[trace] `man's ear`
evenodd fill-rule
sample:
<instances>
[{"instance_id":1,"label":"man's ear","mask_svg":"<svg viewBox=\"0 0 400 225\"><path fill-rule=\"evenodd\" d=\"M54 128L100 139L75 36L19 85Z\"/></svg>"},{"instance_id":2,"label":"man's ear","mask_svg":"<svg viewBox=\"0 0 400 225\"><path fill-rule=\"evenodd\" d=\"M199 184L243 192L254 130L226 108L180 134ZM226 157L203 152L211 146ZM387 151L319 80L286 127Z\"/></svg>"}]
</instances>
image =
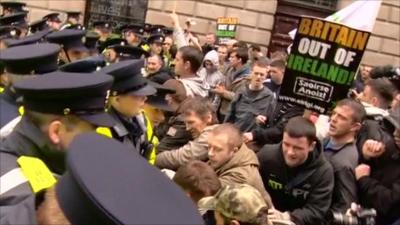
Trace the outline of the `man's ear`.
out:
<instances>
[{"instance_id":1,"label":"man's ear","mask_svg":"<svg viewBox=\"0 0 400 225\"><path fill-rule=\"evenodd\" d=\"M236 220L231 220L229 224L232 225L240 225L240 222Z\"/></svg>"},{"instance_id":2,"label":"man's ear","mask_svg":"<svg viewBox=\"0 0 400 225\"><path fill-rule=\"evenodd\" d=\"M62 129L63 124L58 120L53 120L48 126L48 136L52 143L55 144L59 144L61 140L60 137L60 133Z\"/></svg>"},{"instance_id":3,"label":"man's ear","mask_svg":"<svg viewBox=\"0 0 400 225\"><path fill-rule=\"evenodd\" d=\"M356 124L355 122L352 126L351 131L357 131L361 129L362 124L358 122Z\"/></svg>"},{"instance_id":4,"label":"man's ear","mask_svg":"<svg viewBox=\"0 0 400 225\"><path fill-rule=\"evenodd\" d=\"M191 65L189 61L185 61L184 64L184 66L185 70L190 71L191 69Z\"/></svg>"},{"instance_id":5,"label":"man's ear","mask_svg":"<svg viewBox=\"0 0 400 225\"><path fill-rule=\"evenodd\" d=\"M310 151L309 149L310 152L313 151L316 145L316 141L313 141L310 146Z\"/></svg>"}]
</instances>

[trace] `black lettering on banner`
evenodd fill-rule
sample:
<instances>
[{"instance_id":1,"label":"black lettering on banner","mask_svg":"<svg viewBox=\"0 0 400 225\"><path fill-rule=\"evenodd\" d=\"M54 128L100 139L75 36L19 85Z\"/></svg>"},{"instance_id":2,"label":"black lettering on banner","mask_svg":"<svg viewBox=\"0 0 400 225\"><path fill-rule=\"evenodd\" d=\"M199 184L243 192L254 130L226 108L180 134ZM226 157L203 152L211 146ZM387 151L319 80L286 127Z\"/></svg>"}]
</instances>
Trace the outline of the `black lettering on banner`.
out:
<instances>
[{"instance_id":1,"label":"black lettering on banner","mask_svg":"<svg viewBox=\"0 0 400 225\"><path fill-rule=\"evenodd\" d=\"M290 102L302 106L307 109L321 113L326 113L333 105L337 101L346 97L349 89L353 82L358 68L370 36L370 32L359 30L340 24L311 17L302 17L300 21L296 36L293 42L287 64L283 81L280 92L279 101Z\"/></svg>"}]
</instances>

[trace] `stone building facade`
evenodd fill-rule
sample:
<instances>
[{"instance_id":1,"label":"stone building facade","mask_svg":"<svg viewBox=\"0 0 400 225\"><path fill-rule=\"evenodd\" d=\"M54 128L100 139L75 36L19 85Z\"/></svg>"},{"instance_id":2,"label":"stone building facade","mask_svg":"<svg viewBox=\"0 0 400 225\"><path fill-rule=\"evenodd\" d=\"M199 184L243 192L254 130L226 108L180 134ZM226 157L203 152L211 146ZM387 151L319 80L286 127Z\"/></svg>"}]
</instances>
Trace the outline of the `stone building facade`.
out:
<instances>
[{"instance_id":1,"label":"stone building facade","mask_svg":"<svg viewBox=\"0 0 400 225\"><path fill-rule=\"evenodd\" d=\"M239 24L237 32L237 39L250 43L255 43L267 48L271 43L272 35L276 21L277 11L283 0L176 0L176 13L180 16L182 23L188 18L195 20L197 24L191 29L196 33L200 35L200 37L208 32L214 32L216 29L216 19L219 17L239 17ZM368 44L366 52L364 56L363 63L374 66L388 64L400 65L400 1L396 0L383 0L376 23ZM80 10L84 13L87 0L25 0L30 10L29 20L33 21L52 11ZM174 0L149 0L146 22L154 24L161 24L170 26L169 12L170 14L174 7ZM334 11L350 4L353 0L337 0L336 8ZM314 10L318 13L318 9Z\"/></svg>"}]
</instances>

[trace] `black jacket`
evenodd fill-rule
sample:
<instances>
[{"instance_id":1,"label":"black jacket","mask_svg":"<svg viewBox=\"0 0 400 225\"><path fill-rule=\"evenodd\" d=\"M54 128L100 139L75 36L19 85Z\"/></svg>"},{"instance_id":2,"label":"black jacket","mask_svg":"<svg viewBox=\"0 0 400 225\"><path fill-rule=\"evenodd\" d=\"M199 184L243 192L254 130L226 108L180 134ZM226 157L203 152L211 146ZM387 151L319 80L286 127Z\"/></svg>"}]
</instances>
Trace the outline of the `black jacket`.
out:
<instances>
[{"instance_id":1,"label":"black jacket","mask_svg":"<svg viewBox=\"0 0 400 225\"><path fill-rule=\"evenodd\" d=\"M265 126L259 127L252 131L253 137L253 141L255 141L257 145L262 146L266 144L273 144L280 143L282 140L284 127L290 118L303 115L304 109L298 106L292 105L294 104L278 102L272 114L268 116L267 124Z\"/></svg>"},{"instance_id":2,"label":"black jacket","mask_svg":"<svg viewBox=\"0 0 400 225\"><path fill-rule=\"evenodd\" d=\"M189 142L191 140L193 140L191 133L186 130L186 126L183 119L181 115L177 115L179 116L174 116L170 117L166 125L164 126L163 130L165 130L162 135L161 132L157 132L157 136L159 139L159 144L156 149L157 149L157 153L160 153L164 151L173 150L177 149L183 146Z\"/></svg>"},{"instance_id":3,"label":"black jacket","mask_svg":"<svg viewBox=\"0 0 400 225\"><path fill-rule=\"evenodd\" d=\"M0 128L4 126L12 120L19 116L18 107L17 102L16 104L17 96L12 92L11 92L9 88L6 88L4 92L0 94Z\"/></svg>"},{"instance_id":4,"label":"black jacket","mask_svg":"<svg viewBox=\"0 0 400 225\"><path fill-rule=\"evenodd\" d=\"M161 69L161 70L153 74L149 74L147 78L152 81L157 83L161 85L165 83L167 80L174 79L174 78L167 69Z\"/></svg>"},{"instance_id":5,"label":"black jacket","mask_svg":"<svg viewBox=\"0 0 400 225\"><path fill-rule=\"evenodd\" d=\"M358 163L359 157L357 149L354 142L347 143L343 145L338 146L334 146L329 143L329 138L324 141L324 154L331 164L334 170L334 174L335 184L333 194L331 209L333 212L337 212L344 213L350 208L352 202L358 202L357 187L357 183L355 177L354 170Z\"/></svg>"},{"instance_id":6,"label":"black jacket","mask_svg":"<svg viewBox=\"0 0 400 225\"><path fill-rule=\"evenodd\" d=\"M258 153L258 158L260 162L260 173L262 177L264 185L271 197L274 205L279 211L289 211L291 219L296 225L320 225L325 223L324 218L331 204L332 193L334 185L333 169L327 160L323 157L321 144L317 143L316 148L310 153L306 162L302 165L296 168L289 168L286 164L283 156L281 144L271 145L266 145Z\"/></svg>"},{"instance_id":7,"label":"black jacket","mask_svg":"<svg viewBox=\"0 0 400 225\"><path fill-rule=\"evenodd\" d=\"M400 218L400 149L395 144L391 132L382 127L382 131L385 139L379 140L384 142L387 150L379 157L367 161L365 160L362 162L368 164L371 168L371 175L363 177L358 180L359 195L360 197L361 205L366 208L374 208L377 212L378 215L377 220L377 224L382 225L387 225L392 224L395 220Z\"/></svg>"},{"instance_id":8,"label":"black jacket","mask_svg":"<svg viewBox=\"0 0 400 225\"><path fill-rule=\"evenodd\" d=\"M225 118L225 123L232 123L236 125L242 132L247 132L252 130L257 127L255 117L259 115L265 115L273 109L275 102L274 97L272 93L269 89L265 88L259 91L254 91L250 90L247 84L235 97L231 103L227 114Z\"/></svg>"},{"instance_id":9,"label":"black jacket","mask_svg":"<svg viewBox=\"0 0 400 225\"><path fill-rule=\"evenodd\" d=\"M61 151L57 150L48 140L37 127L30 123L26 117L22 117L21 121L17 125L12 132L0 143L0 176L2 177L14 169L19 169L19 166L16 161L20 156L29 156L38 158L43 161L53 174L62 174L64 171L64 162L65 154ZM33 192L29 183L26 181L2 194L0 197L0 224L36 224L36 209L35 207L38 203L38 199Z\"/></svg>"}]
</instances>

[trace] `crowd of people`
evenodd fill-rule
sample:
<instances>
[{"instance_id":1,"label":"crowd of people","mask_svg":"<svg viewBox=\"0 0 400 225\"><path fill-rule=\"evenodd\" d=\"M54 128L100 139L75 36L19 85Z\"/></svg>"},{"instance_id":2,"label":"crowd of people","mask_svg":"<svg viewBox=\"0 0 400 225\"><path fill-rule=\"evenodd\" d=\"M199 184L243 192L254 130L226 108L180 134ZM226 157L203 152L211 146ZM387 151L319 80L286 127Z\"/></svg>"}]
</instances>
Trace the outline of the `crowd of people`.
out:
<instances>
[{"instance_id":1,"label":"crowd of people","mask_svg":"<svg viewBox=\"0 0 400 225\"><path fill-rule=\"evenodd\" d=\"M207 33L204 43L191 31L191 23L180 24L178 14L170 14L171 26L144 24L118 24L108 21L95 21L87 29L79 22L81 13L77 11L68 12L66 21L62 23L59 13L51 13L29 24L23 2L2 2L2 15L0 19L0 166L0 224L35 224L48 225L71 224L139 224L284 225L357 224L400 225L400 68L393 65L372 66L361 65L347 98L337 101L327 115L321 115L294 104L277 100L283 81L288 53L279 51L267 54L257 45L232 39L219 44L215 33Z\"/></svg>"}]
</instances>

